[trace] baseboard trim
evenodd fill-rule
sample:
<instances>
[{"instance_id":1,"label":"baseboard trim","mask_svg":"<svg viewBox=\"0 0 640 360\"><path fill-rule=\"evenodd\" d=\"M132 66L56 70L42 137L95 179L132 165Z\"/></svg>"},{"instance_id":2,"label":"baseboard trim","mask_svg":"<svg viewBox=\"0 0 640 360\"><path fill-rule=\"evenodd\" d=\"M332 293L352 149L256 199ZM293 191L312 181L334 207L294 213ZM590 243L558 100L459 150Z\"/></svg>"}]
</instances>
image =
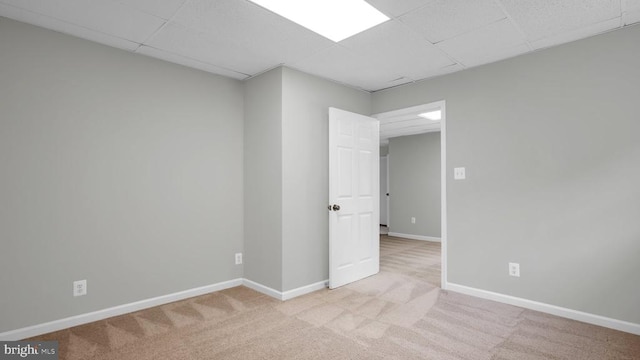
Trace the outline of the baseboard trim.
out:
<instances>
[{"instance_id":1,"label":"baseboard trim","mask_svg":"<svg viewBox=\"0 0 640 360\"><path fill-rule=\"evenodd\" d=\"M446 287L447 290L507 304L538 311L570 319L613 329L637 335L640 335L640 324L633 323L584 312L530 300L493 292L470 287L449 282Z\"/></svg>"},{"instance_id":2,"label":"baseboard trim","mask_svg":"<svg viewBox=\"0 0 640 360\"><path fill-rule=\"evenodd\" d=\"M394 232L390 232L389 231L388 236L398 237L416 240L428 241L435 242L441 242L441 238L437 237L425 236L419 235L407 234Z\"/></svg>"},{"instance_id":3,"label":"baseboard trim","mask_svg":"<svg viewBox=\"0 0 640 360\"><path fill-rule=\"evenodd\" d=\"M286 291L282 293L282 300L288 300L300 296L328 287L328 280L324 280L316 283L311 284L294 289Z\"/></svg>"},{"instance_id":4,"label":"baseboard trim","mask_svg":"<svg viewBox=\"0 0 640 360\"><path fill-rule=\"evenodd\" d=\"M15 341L44 334L117 316L161 305L242 285L262 293L283 301L297 297L324 288L328 285L328 280L322 281L287 291L281 292L250 280L242 278L238 278L232 280L160 296L131 303L91 312L49 322L0 333L0 341Z\"/></svg>"},{"instance_id":5,"label":"baseboard trim","mask_svg":"<svg viewBox=\"0 0 640 360\"><path fill-rule=\"evenodd\" d=\"M149 308L242 285L280 300L288 300L327 287L328 280L318 282L283 292L278 291L253 281L246 279L239 278L231 280L126 304L27 327L0 333L0 341L15 341L92 322ZM640 336L640 324L633 323L601 316L530 300L470 287L449 282L446 286L446 290L521 307L579 321L609 328L634 334Z\"/></svg>"},{"instance_id":6,"label":"baseboard trim","mask_svg":"<svg viewBox=\"0 0 640 360\"><path fill-rule=\"evenodd\" d=\"M248 279L243 279L242 282L243 285L249 288L264 294L270 296L279 300L282 300L282 292L279 291L266 286Z\"/></svg>"},{"instance_id":7,"label":"baseboard trim","mask_svg":"<svg viewBox=\"0 0 640 360\"><path fill-rule=\"evenodd\" d=\"M45 323L0 333L0 341L14 341L23 339L88 323L153 307L193 297L242 285L244 280L239 278L214 284L169 294L117 306L92 312L78 315Z\"/></svg>"},{"instance_id":8,"label":"baseboard trim","mask_svg":"<svg viewBox=\"0 0 640 360\"><path fill-rule=\"evenodd\" d=\"M262 293L282 301L288 300L315 291L328 287L328 280L326 280L311 284L294 289L283 292L276 290L256 282L247 279L243 279L243 285L254 290Z\"/></svg>"}]
</instances>

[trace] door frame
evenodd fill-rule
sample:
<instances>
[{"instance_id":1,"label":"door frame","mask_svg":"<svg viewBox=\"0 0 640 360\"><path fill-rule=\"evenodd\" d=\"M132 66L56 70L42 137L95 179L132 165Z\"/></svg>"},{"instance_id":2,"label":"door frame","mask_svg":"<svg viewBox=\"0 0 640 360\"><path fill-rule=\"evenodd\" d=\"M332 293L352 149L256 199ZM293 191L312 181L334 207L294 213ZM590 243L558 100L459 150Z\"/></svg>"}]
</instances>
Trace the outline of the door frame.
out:
<instances>
[{"instance_id":1,"label":"door frame","mask_svg":"<svg viewBox=\"0 0 640 360\"><path fill-rule=\"evenodd\" d=\"M437 102L439 105L442 112L441 127L441 135L440 133L441 141L441 265L441 287L444 291L448 289L447 272L447 241L448 237L447 234L448 230L447 221L447 178L446 155L446 104L445 99Z\"/></svg>"},{"instance_id":2,"label":"door frame","mask_svg":"<svg viewBox=\"0 0 640 360\"><path fill-rule=\"evenodd\" d=\"M372 115L373 118L389 117L400 114L404 114L412 110L419 110L423 112L441 109L442 117L440 123L441 153L441 287L444 291L448 289L447 262L448 233L447 216L447 178L446 155L446 99L415 106L411 106L399 109ZM391 154L388 154L387 166L389 165L388 161ZM389 176L389 170L386 175ZM387 217L390 217L389 212Z\"/></svg>"},{"instance_id":3,"label":"door frame","mask_svg":"<svg viewBox=\"0 0 640 360\"><path fill-rule=\"evenodd\" d=\"M390 157L388 153L387 155L381 156L380 155L380 159L385 159L386 175L386 189L384 189L384 193L387 194L389 193L389 159ZM389 212L390 208L389 204L390 200L388 195L385 195L385 202L386 206L385 213L386 215L385 224L389 229L390 225L389 223L390 219Z\"/></svg>"}]
</instances>

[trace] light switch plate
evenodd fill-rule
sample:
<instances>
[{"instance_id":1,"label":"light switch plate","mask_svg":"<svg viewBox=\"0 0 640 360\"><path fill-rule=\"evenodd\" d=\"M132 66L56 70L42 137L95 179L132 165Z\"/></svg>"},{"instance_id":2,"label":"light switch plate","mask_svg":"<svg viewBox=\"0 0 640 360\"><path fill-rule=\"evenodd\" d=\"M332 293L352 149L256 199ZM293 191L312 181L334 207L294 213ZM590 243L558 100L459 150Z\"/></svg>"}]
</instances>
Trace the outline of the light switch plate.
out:
<instances>
[{"instance_id":1,"label":"light switch plate","mask_svg":"<svg viewBox=\"0 0 640 360\"><path fill-rule=\"evenodd\" d=\"M454 168L454 179L457 180L461 180L466 178L465 169L464 167L456 167L458 168Z\"/></svg>"}]
</instances>

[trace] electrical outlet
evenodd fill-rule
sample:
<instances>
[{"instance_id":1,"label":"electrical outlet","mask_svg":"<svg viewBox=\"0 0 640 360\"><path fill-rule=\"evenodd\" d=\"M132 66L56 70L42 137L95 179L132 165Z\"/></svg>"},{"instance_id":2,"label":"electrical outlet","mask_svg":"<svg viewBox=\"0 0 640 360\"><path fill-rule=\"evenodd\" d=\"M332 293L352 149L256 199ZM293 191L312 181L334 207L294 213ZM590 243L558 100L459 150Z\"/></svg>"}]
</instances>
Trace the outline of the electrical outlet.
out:
<instances>
[{"instance_id":1,"label":"electrical outlet","mask_svg":"<svg viewBox=\"0 0 640 360\"><path fill-rule=\"evenodd\" d=\"M454 168L454 180L462 180L466 179L466 171L464 167L457 167L459 168Z\"/></svg>"},{"instance_id":2,"label":"electrical outlet","mask_svg":"<svg viewBox=\"0 0 640 360\"><path fill-rule=\"evenodd\" d=\"M235 264L238 265L243 263L242 257L242 253L236 253L235 256Z\"/></svg>"},{"instance_id":3,"label":"electrical outlet","mask_svg":"<svg viewBox=\"0 0 640 360\"><path fill-rule=\"evenodd\" d=\"M74 297L86 295L87 293L87 280L81 280L77 281L73 281L73 295Z\"/></svg>"},{"instance_id":4,"label":"electrical outlet","mask_svg":"<svg viewBox=\"0 0 640 360\"><path fill-rule=\"evenodd\" d=\"M416 218L415 217L411 217L411 223L414 224L416 223Z\"/></svg>"},{"instance_id":5,"label":"electrical outlet","mask_svg":"<svg viewBox=\"0 0 640 360\"><path fill-rule=\"evenodd\" d=\"M509 263L509 275L512 276L516 277L520 277L520 270L519 263Z\"/></svg>"}]
</instances>

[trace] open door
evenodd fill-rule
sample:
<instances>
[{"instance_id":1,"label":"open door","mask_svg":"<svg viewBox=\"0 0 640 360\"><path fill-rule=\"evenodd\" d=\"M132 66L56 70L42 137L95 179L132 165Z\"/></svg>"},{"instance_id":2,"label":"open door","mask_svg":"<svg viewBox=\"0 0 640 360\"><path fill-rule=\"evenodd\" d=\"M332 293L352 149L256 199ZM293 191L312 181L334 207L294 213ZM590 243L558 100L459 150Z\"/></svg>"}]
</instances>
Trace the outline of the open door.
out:
<instances>
[{"instance_id":1,"label":"open door","mask_svg":"<svg viewBox=\"0 0 640 360\"><path fill-rule=\"evenodd\" d=\"M332 289L375 274L379 271L379 123L377 119L333 108L329 108L329 206L330 216L329 287Z\"/></svg>"}]
</instances>

